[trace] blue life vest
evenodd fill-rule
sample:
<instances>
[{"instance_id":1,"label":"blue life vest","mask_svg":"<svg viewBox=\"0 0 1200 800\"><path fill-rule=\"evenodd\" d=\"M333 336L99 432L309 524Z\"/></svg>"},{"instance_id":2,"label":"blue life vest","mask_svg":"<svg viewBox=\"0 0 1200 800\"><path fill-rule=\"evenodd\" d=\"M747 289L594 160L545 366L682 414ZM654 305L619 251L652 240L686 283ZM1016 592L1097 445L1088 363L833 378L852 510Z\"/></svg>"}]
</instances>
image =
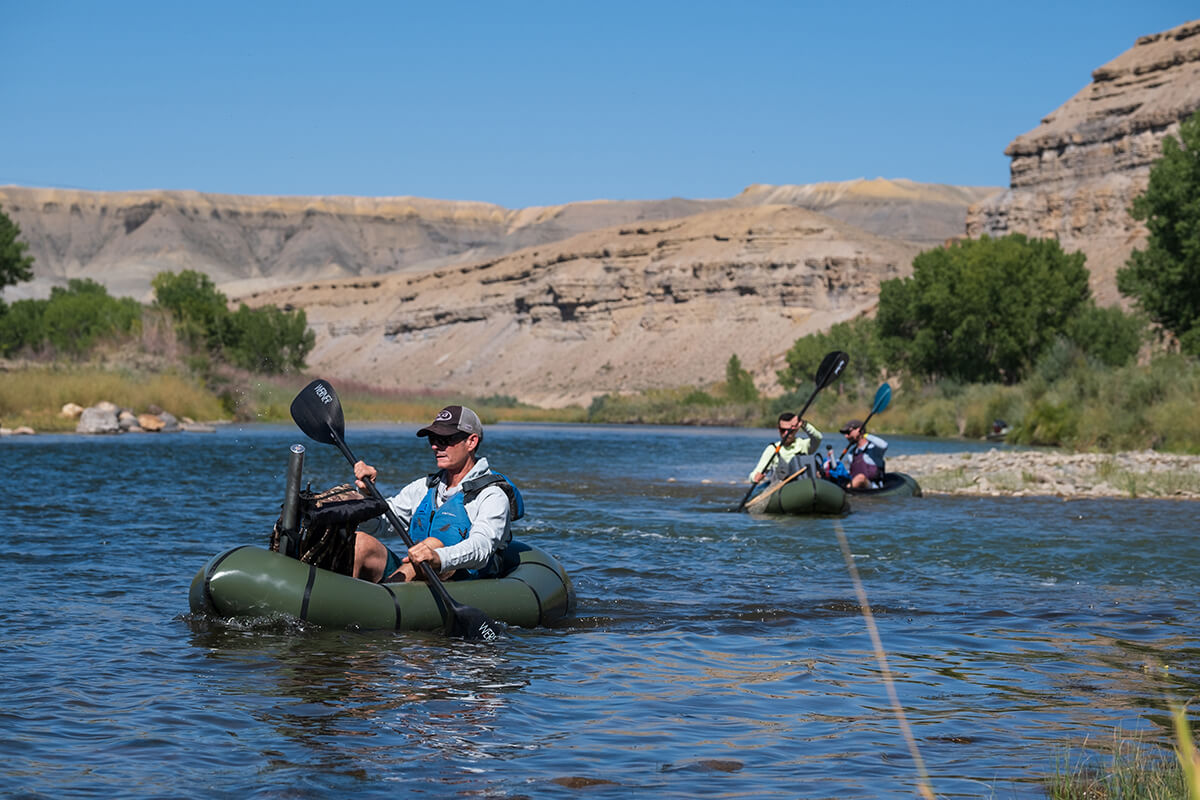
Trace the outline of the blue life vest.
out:
<instances>
[{"instance_id":1,"label":"blue life vest","mask_svg":"<svg viewBox=\"0 0 1200 800\"><path fill-rule=\"evenodd\" d=\"M435 473L427 477L428 491L412 515L408 532L415 543L431 536L435 537L446 546L451 546L465 540L472 526L465 507L467 500L472 499L487 486L498 485L509 496L510 508L509 519L514 522L524 516L523 496L501 473L491 472L477 478L466 481L462 484L462 490L449 497L440 507L435 508L440 473ZM499 572L499 555L494 553L490 564L479 570L464 570L471 577L488 576Z\"/></svg>"}]
</instances>

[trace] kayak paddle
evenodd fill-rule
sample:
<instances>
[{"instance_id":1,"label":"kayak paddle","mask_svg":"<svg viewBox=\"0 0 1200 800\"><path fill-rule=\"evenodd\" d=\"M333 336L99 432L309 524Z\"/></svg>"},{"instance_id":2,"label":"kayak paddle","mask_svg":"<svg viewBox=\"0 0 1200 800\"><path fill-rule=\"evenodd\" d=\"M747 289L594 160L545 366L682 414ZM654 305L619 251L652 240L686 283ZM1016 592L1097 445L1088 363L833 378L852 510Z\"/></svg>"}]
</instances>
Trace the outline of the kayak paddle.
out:
<instances>
[{"instance_id":1,"label":"kayak paddle","mask_svg":"<svg viewBox=\"0 0 1200 800\"><path fill-rule=\"evenodd\" d=\"M322 379L316 379L301 391L291 403L291 416L298 426L309 438L321 443L335 445L353 466L358 460L344 442L344 417L340 402L332 386ZM420 562L420 567L441 612L446 634L472 640L492 640L498 637L497 624L480 610L455 602L433 568L426 562ZM400 523L394 512L385 502L385 515L410 549L414 546L406 527ZM375 500L385 501L372 481L363 481Z\"/></svg>"}]
</instances>

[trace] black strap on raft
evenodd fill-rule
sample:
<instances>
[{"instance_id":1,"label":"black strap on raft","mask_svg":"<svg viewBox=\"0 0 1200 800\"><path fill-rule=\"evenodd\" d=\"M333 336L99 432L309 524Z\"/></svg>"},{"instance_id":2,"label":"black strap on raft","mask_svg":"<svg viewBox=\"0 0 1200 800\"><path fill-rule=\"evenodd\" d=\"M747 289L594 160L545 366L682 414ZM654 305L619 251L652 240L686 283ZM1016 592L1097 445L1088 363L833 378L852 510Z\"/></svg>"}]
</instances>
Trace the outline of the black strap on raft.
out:
<instances>
[{"instance_id":1,"label":"black strap on raft","mask_svg":"<svg viewBox=\"0 0 1200 800\"><path fill-rule=\"evenodd\" d=\"M276 523L270 539L270 549L298 559L314 566L347 575L352 573L354 553L355 530L358 523L377 517L383 513L386 503L381 500L363 497L352 484L345 484L320 492L313 492L307 489L299 493L299 507L300 523L298 530L291 532L283 530L282 517Z\"/></svg>"}]
</instances>

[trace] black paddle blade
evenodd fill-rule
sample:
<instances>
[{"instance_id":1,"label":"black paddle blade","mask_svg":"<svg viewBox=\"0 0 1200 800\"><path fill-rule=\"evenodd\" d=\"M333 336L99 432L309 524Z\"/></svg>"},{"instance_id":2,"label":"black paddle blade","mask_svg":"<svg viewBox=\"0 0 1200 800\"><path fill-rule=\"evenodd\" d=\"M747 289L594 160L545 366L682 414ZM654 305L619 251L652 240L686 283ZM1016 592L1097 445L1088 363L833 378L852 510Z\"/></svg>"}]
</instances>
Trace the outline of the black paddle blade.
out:
<instances>
[{"instance_id":1,"label":"black paddle blade","mask_svg":"<svg viewBox=\"0 0 1200 800\"><path fill-rule=\"evenodd\" d=\"M337 444L340 439L344 437L344 416L338 397L332 386L326 380L316 379L303 389L294 399L290 408L292 418L301 430L309 437L315 441L326 444Z\"/></svg>"},{"instance_id":2,"label":"black paddle blade","mask_svg":"<svg viewBox=\"0 0 1200 800\"><path fill-rule=\"evenodd\" d=\"M818 368L814 381L817 389L824 388L841 375L848 363L848 355L840 351L829 352Z\"/></svg>"},{"instance_id":3,"label":"black paddle blade","mask_svg":"<svg viewBox=\"0 0 1200 800\"><path fill-rule=\"evenodd\" d=\"M469 641L485 641L490 642L499 638L500 630L496 623L480 610L467 606L455 603L455 608L446 625L446 634L455 637L460 637Z\"/></svg>"}]
</instances>

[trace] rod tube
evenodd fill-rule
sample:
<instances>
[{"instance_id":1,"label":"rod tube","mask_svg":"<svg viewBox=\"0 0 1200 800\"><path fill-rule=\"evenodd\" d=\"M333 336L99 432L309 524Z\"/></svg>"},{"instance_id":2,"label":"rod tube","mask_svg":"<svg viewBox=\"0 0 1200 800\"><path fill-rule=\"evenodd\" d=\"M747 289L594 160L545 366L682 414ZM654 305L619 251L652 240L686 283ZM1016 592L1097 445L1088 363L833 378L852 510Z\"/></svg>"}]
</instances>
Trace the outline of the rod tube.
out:
<instances>
[{"instance_id":1,"label":"rod tube","mask_svg":"<svg viewBox=\"0 0 1200 800\"><path fill-rule=\"evenodd\" d=\"M281 519L283 531L293 532L298 528L299 499L302 477L305 448L303 444L293 444L290 449L287 472L286 491Z\"/></svg>"}]
</instances>

